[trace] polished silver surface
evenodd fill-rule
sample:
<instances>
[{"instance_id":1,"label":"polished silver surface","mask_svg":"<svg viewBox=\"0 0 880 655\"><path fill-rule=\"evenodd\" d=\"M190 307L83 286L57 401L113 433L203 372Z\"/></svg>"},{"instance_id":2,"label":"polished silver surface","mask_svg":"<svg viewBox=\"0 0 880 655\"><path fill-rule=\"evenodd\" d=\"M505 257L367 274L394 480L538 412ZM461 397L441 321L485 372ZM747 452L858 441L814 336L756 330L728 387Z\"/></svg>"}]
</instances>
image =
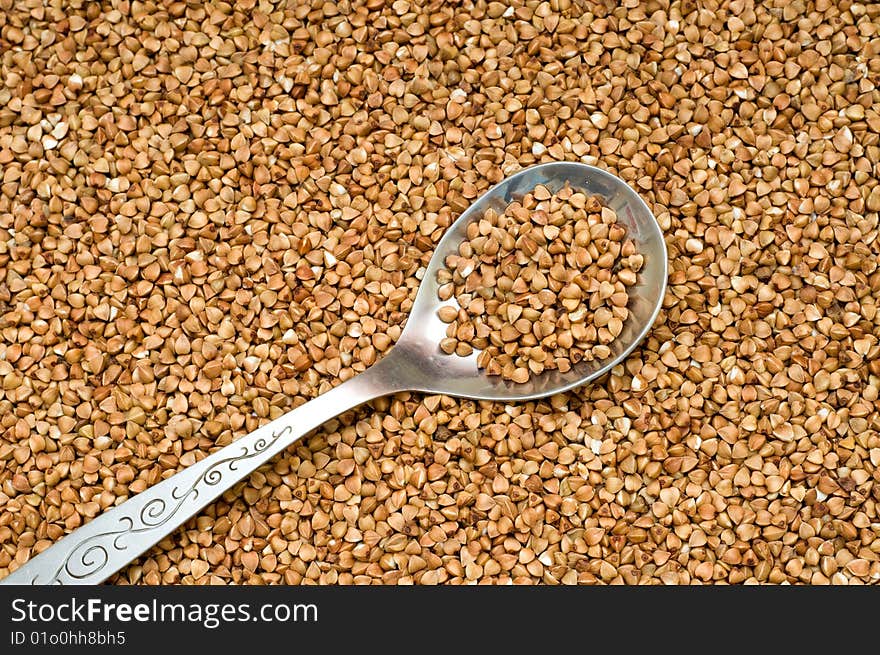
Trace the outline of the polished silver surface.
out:
<instances>
[{"instance_id":1,"label":"polished silver surface","mask_svg":"<svg viewBox=\"0 0 880 655\"><path fill-rule=\"evenodd\" d=\"M475 399L510 401L540 398L570 389L596 379L622 361L639 343L654 323L661 306L667 279L667 252L661 229L648 207L635 191L614 175L594 167L579 163L558 162L533 166L511 176L492 188L469 207L446 232L436 248L425 274L405 328L393 352L403 350L410 369L419 374L407 378L409 390L446 394ZM567 372L548 371L521 384L503 380L498 376L488 376L476 366L477 352L466 358L444 355L436 345L445 335L446 325L435 315L439 306L437 271L442 268L446 257L457 252L458 245L464 240L468 224L482 215L488 207L501 211L511 202L541 184L553 191L560 189L567 180L573 188L602 197L606 205L614 209L646 261L636 284L630 288L629 316L620 335L610 344L611 354L606 360L582 361Z\"/></svg>"},{"instance_id":2,"label":"polished silver surface","mask_svg":"<svg viewBox=\"0 0 880 655\"><path fill-rule=\"evenodd\" d=\"M540 398L591 382L622 361L637 345L655 322L664 295L667 277L667 254L662 232L646 204L622 180L598 168L582 164L561 162L532 166L502 181L473 203L447 231L437 247L424 276L413 307L397 345L368 370L251 433L91 520L36 556L2 580L2 584L98 584L162 539L223 493L312 430L341 413L377 397L406 390L445 394L464 398L512 401ZM601 196L616 212L646 260L636 285L630 288L629 317L620 336L611 345L612 353L606 360L578 363L568 373L546 372L521 385L485 375L476 365L476 354L466 358L442 354L438 346L446 327L435 314L440 305L436 275L447 255L456 251L469 223L490 207L499 210L540 183L556 191L568 181L573 188Z\"/></svg>"}]
</instances>

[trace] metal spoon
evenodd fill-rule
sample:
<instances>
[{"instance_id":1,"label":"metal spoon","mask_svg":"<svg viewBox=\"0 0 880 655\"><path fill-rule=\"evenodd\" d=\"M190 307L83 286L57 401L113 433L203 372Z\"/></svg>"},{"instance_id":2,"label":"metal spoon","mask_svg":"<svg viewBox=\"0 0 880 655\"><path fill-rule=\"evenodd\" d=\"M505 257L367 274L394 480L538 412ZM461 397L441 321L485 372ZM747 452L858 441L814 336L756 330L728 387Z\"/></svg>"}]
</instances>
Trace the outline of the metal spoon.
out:
<instances>
[{"instance_id":1,"label":"metal spoon","mask_svg":"<svg viewBox=\"0 0 880 655\"><path fill-rule=\"evenodd\" d=\"M2 584L96 584L106 579L184 523L209 503L312 430L341 413L370 400L400 391L439 393L465 398L504 401L536 399L565 391L598 378L624 359L646 335L659 312L667 280L667 254L662 232L647 205L622 180L602 170L582 164L558 162L533 166L505 179L474 202L446 232L429 263L405 327L396 345L372 367L321 395L91 520L8 575ZM574 188L598 195L615 211L646 261L635 286L630 288L629 316L619 337L609 345L613 353L604 361L580 362L565 373L548 371L519 385L485 373L476 366L476 354L466 358L442 354L438 346L447 326L435 315L439 305L437 271L465 238L467 225L491 207L500 211L540 183L555 192L567 181Z\"/></svg>"}]
</instances>

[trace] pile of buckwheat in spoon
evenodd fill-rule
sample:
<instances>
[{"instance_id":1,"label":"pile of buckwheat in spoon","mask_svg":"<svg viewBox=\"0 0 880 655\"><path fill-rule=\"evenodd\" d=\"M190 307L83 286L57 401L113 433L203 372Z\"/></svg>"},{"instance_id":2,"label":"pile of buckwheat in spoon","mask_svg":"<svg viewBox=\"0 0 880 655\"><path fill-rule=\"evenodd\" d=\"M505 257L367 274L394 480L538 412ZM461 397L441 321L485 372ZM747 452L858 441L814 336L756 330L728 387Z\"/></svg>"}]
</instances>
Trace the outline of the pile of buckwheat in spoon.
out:
<instances>
[{"instance_id":1,"label":"pile of buckwheat in spoon","mask_svg":"<svg viewBox=\"0 0 880 655\"><path fill-rule=\"evenodd\" d=\"M522 383L546 370L567 371L581 360L605 359L612 353L609 344L620 334L627 316L628 287L634 285L643 260L612 209L601 205L600 198L572 190L568 185L554 193L540 185L498 213L491 209L467 227L467 240L460 244L457 255L448 256L438 275L440 300L454 298L458 306L446 303L437 312L443 322L450 323L440 349L449 354L468 355L475 349L479 351L477 364L489 374Z\"/></svg>"}]
</instances>

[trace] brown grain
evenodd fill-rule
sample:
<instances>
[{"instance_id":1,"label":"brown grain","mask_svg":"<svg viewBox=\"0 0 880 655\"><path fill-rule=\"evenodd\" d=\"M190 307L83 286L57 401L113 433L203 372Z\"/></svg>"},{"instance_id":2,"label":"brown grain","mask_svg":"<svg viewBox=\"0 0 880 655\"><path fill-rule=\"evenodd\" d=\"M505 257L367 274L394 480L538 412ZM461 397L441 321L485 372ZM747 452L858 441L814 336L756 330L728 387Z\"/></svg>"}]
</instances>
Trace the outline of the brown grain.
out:
<instances>
[{"instance_id":1,"label":"brown grain","mask_svg":"<svg viewBox=\"0 0 880 655\"><path fill-rule=\"evenodd\" d=\"M467 226L467 239L459 245L458 253L447 257L437 276L441 287L451 285L457 306L446 304L437 309L439 318L449 325L440 350L468 357L474 349L478 350L477 365L488 373L522 384L534 375L553 370L568 371L580 361L602 360L610 355L609 344L618 337L628 316L628 286L635 284L643 260L612 209L603 206L598 196L588 196L566 185L554 193L541 184L507 206L501 213L489 208L481 217Z\"/></svg>"},{"instance_id":2,"label":"brown grain","mask_svg":"<svg viewBox=\"0 0 880 655\"><path fill-rule=\"evenodd\" d=\"M452 220L488 187L533 162L567 160L595 164L619 175L643 196L664 229L670 260L669 288L657 322L644 343L602 381L540 401L511 405L402 394L345 414L264 467L113 578L114 583L371 584L691 584L877 584L880 567L875 479L880 458L880 285L878 232L880 143L880 9L875 3L724 0L604 3L576 0L441 3L375 2L99 3L0 1L0 575L118 502L369 366L395 343L434 246Z\"/></svg>"}]
</instances>

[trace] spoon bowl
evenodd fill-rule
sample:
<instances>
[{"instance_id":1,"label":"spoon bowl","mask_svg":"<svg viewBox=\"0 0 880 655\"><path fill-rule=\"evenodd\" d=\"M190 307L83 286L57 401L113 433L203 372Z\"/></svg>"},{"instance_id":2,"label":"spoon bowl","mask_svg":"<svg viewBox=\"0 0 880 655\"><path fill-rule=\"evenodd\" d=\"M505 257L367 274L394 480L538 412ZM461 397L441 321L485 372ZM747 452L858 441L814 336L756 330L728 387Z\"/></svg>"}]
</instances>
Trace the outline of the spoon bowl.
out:
<instances>
[{"instance_id":1,"label":"spoon bowl","mask_svg":"<svg viewBox=\"0 0 880 655\"><path fill-rule=\"evenodd\" d=\"M660 227L652 213L640 196L619 178L598 168L580 163L554 162L529 167L507 178L493 187L468 207L448 229L438 244L426 270L405 327L395 347L387 356L392 357L399 373L407 379L406 389L429 393L441 393L470 399L508 401L537 399L568 390L599 378L625 359L650 330L660 310L665 291L668 272L666 247ZM579 362L564 374L555 369L532 377L525 383L515 383L498 376L490 376L477 366L477 351L467 357L443 354L438 344L445 336L447 325L438 318L437 311L444 304L454 304L454 298L446 302L439 300L437 274L443 267L447 256L458 253L459 244L466 240L467 226L491 208L501 214L508 204L521 198L538 185L544 185L552 192L559 191L567 181L573 190L601 197L604 204L614 210L644 258L644 265L634 286L629 288L628 317L619 336L609 344L612 353L605 359Z\"/></svg>"},{"instance_id":2,"label":"spoon bowl","mask_svg":"<svg viewBox=\"0 0 880 655\"><path fill-rule=\"evenodd\" d=\"M198 511L315 428L357 405L401 390L440 393L466 398L507 401L535 399L564 391L598 378L624 359L647 333L659 312L666 285L667 253L659 226L642 199L621 180L597 168L577 163L550 163L527 168L496 185L474 203L447 230L427 267L407 323L395 347L366 371L340 382L334 388L282 415L101 514L24 563L17 562L2 584L95 584L101 582L176 529ZM566 372L545 372L519 385L487 374L476 366L476 353L466 358L444 354L438 346L447 329L437 316L439 306L437 272L465 238L468 224L491 207L501 213L508 204L541 184L556 192L567 182L575 189L600 196L606 205L614 209L645 260L636 285L629 288L629 312L621 334L610 345L612 355L601 361L581 361Z\"/></svg>"}]
</instances>

